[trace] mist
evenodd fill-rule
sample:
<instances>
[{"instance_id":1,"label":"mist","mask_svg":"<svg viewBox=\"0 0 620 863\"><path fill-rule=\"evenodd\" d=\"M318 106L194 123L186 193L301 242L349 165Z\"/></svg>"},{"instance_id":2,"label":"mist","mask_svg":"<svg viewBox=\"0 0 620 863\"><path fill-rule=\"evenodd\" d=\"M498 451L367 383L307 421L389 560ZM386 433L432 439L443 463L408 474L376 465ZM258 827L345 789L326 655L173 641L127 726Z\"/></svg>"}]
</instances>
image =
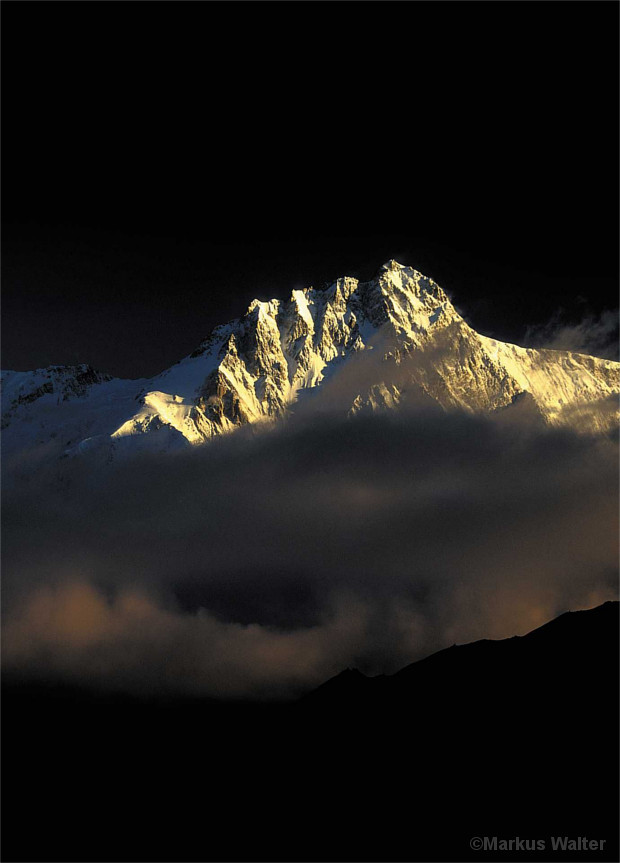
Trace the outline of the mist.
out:
<instances>
[{"instance_id":1,"label":"mist","mask_svg":"<svg viewBox=\"0 0 620 863\"><path fill-rule=\"evenodd\" d=\"M289 698L308 690L349 666L370 674L389 673L442 647L482 638L500 638L523 634L564 611L590 607L617 596L618 441L549 429L509 410L484 418L412 405L399 412L346 418L307 413L264 431L242 430L205 446L165 455L144 455L105 464L97 454L62 460L61 466L24 474L22 457L18 465L6 464L3 494L3 662L5 670L27 679L64 681L135 693L187 693L232 698Z\"/></svg>"},{"instance_id":2,"label":"mist","mask_svg":"<svg viewBox=\"0 0 620 863\"><path fill-rule=\"evenodd\" d=\"M576 322L568 320L565 311L558 308L546 324L528 326L523 338L524 344L532 347L565 350L618 361L620 357L619 326L619 310L604 310L597 314L589 312Z\"/></svg>"}]
</instances>

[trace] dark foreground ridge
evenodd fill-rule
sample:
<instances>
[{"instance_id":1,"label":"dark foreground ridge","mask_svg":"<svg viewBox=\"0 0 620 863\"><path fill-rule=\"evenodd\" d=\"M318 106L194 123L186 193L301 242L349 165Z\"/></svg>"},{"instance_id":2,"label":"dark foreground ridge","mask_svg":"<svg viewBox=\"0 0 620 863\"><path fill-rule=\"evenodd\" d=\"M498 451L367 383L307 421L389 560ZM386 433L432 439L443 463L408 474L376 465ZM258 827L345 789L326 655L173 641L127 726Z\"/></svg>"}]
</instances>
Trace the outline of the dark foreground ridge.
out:
<instances>
[{"instance_id":1,"label":"dark foreground ridge","mask_svg":"<svg viewBox=\"0 0 620 863\"><path fill-rule=\"evenodd\" d=\"M331 704L341 709L362 708L367 711L377 706L422 706L427 717L435 712L434 700L439 697L438 703L443 710L447 699L456 704L459 698L491 696L496 704L500 698L506 700L506 707L518 697L520 685L526 691L533 687L557 689L572 664L576 674L587 660L594 661L597 653L603 655L618 624L618 602L607 602L596 608L584 611L568 612L523 636L499 640L483 640L442 650L408 666L392 676L367 677L357 669L347 669L304 697L306 704L314 706ZM430 699L424 703L426 693Z\"/></svg>"},{"instance_id":2,"label":"dark foreground ridge","mask_svg":"<svg viewBox=\"0 0 620 863\"><path fill-rule=\"evenodd\" d=\"M607 603L592 610L565 614L522 638L478 642L441 651L389 677L369 678L354 670L345 671L294 705L231 705L202 701L142 701L94 696L68 689L27 686L3 680L3 861L312 861L618 860L618 603ZM552 838L604 840L603 850L553 851ZM478 836L513 842L514 851L476 849L469 843ZM516 839L544 841L544 850L523 850Z\"/></svg>"}]
</instances>

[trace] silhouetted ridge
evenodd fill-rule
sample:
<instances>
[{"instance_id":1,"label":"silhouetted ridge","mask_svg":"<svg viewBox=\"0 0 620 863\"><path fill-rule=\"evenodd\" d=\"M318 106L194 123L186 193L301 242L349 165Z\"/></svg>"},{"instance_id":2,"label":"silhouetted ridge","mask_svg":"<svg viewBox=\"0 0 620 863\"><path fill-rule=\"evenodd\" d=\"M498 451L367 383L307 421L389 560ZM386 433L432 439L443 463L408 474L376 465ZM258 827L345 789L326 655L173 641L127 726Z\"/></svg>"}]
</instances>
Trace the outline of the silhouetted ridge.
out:
<instances>
[{"instance_id":1,"label":"silhouetted ridge","mask_svg":"<svg viewBox=\"0 0 620 863\"><path fill-rule=\"evenodd\" d=\"M500 640L485 639L461 645L453 645L407 666L393 675L371 678L350 669L329 680L306 697L317 703L325 699L335 699L343 703L352 698L356 700L393 699L422 700L422 693L417 693L414 687L450 686L452 694L463 690L471 680L485 681L493 678L496 694L504 692L512 681L529 674L529 686L537 686L542 676L545 685L554 686L554 680L543 676L551 673L559 680L570 674L573 663L580 665L606 659L608 651L613 650L618 641L619 602L610 601L593 609L567 612L524 635Z\"/></svg>"},{"instance_id":2,"label":"silhouetted ridge","mask_svg":"<svg viewBox=\"0 0 620 863\"><path fill-rule=\"evenodd\" d=\"M321 684L318 688L303 696L302 701L335 697L339 698L343 697L347 697L355 699L359 696L363 696L370 681L376 680L376 678L369 678L356 668L347 668L334 677Z\"/></svg>"},{"instance_id":3,"label":"silhouetted ridge","mask_svg":"<svg viewBox=\"0 0 620 863\"><path fill-rule=\"evenodd\" d=\"M470 846L471 837L538 838L546 842L544 850L500 855L503 861L618 862L618 602L586 611L567 613L524 636L451 647L413 664L394 675L369 678L356 669L347 669L298 702L278 705L216 704L202 700L156 700L80 698L76 692L57 698L41 687L24 690L3 679L4 786L3 859L14 861L171 861L340 861L344 863L481 861L501 859ZM551 836L606 840L603 851L552 852ZM127 833L137 823L146 828Z\"/></svg>"}]
</instances>

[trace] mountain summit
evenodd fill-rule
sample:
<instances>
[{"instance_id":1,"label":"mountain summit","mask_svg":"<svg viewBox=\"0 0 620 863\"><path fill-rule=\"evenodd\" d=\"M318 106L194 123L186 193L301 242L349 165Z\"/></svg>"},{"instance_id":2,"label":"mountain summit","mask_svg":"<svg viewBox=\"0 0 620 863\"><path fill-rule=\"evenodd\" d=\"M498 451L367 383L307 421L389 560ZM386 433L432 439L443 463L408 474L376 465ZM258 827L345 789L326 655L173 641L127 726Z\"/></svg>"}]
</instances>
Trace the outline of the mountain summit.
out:
<instances>
[{"instance_id":1,"label":"mountain summit","mask_svg":"<svg viewBox=\"0 0 620 863\"><path fill-rule=\"evenodd\" d=\"M300 408L311 395L317 405L350 413L398 408L422 400L449 409L488 413L523 403L544 422L590 432L608 431L617 421L617 397L620 390L620 363L565 351L528 349L480 335L465 322L438 283L412 268L390 259L369 282L343 276L322 290L311 287L293 291L287 300L252 300L244 316L216 328L192 354L155 377L136 381L114 379L83 366L2 373L4 451L55 441L65 454L95 447L166 450L204 442L243 425L274 421Z\"/></svg>"}]
</instances>

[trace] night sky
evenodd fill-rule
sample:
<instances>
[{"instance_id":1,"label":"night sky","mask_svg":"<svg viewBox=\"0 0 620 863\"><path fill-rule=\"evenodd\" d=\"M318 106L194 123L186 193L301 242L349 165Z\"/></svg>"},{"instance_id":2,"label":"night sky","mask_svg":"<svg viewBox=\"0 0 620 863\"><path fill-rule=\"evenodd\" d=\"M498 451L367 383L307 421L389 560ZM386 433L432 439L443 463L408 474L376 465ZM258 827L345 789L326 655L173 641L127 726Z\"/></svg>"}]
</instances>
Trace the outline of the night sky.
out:
<instances>
[{"instance_id":1,"label":"night sky","mask_svg":"<svg viewBox=\"0 0 620 863\"><path fill-rule=\"evenodd\" d=\"M392 256L435 277L478 331L521 342L529 325L546 323L560 308L566 321L617 307L617 41L617 3L475 4L421 3L296 4L272 3L19 3L3 2L3 368L28 369L55 363L85 362L119 376L149 376L191 352L214 325L242 314L251 298L285 297L292 289L344 275L368 276Z\"/></svg>"}]
</instances>

